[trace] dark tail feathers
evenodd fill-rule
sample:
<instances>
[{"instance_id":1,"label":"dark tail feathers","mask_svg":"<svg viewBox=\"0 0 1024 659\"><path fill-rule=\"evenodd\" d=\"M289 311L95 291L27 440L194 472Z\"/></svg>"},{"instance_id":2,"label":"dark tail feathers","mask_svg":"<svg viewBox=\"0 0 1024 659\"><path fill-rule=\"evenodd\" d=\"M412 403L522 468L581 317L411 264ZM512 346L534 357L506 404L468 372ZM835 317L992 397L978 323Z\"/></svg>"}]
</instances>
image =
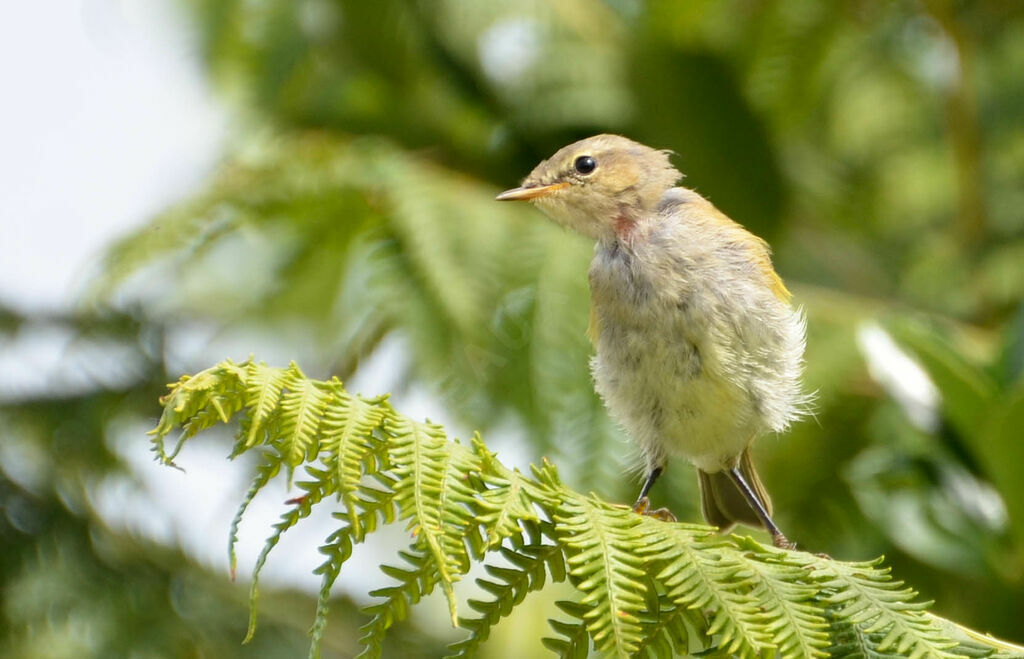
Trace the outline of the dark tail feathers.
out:
<instances>
[{"instance_id":1,"label":"dark tail feathers","mask_svg":"<svg viewBox=\"0 0 1024 659\"><path fill-rule=\"evenodd\" d=\"M760 529L763 525L743 494L725 471L710 474L698 469L701 498L702 513L708 523L718 527L724 532L737 523L741 523ZM754 467L749 454L749 449L745 449L740 457L738 467L741 473L770 516L772 512L772 503Z\"/></svg>"}]
</instances>

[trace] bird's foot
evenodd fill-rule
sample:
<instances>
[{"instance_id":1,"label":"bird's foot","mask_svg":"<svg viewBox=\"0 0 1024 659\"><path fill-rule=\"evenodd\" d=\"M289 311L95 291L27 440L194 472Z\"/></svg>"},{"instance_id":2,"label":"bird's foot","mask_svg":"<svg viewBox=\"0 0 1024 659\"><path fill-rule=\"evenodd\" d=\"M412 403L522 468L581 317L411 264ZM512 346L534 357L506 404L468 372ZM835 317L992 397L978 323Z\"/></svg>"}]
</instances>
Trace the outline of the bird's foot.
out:
<instances>
[{"instance_id":1,"label":"bird's foot","mask_svg":"<svg viewBox=\"0 0 1024 659\"><path fill-rule=\"evenodd\" d=\"M674 522L678 521L676 517L671 511L666 508L661 508L654 510L651 509L649 498L645 496L640 498L633 506L633 511L638 514L651 517L663 521L670 522Z\"/></svg>"},{"instance_id":2,"label":"bird's foot","mask_svg":"<svg viewBox=\"0 0 1024 659\"><path fill-rule=\"evenodd\" d=\"M774 547L786 550L795 550L797 547L796 543L789 541L784 534L780 532L772 533L772 543Z\"/></svg>"}]
</instances>

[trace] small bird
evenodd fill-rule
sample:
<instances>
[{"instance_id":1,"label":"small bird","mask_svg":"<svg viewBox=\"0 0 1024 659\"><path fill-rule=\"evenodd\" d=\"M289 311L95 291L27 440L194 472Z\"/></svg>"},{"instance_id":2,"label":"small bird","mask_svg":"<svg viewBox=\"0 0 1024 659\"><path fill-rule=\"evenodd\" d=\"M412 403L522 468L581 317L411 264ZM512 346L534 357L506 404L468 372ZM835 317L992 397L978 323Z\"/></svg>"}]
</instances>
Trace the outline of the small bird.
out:
<instances>
[{"instance_id":1,"label":"small bird","mask_svg":"<svg viewBox=\"0 0 1024 659\"><path fill-rule=\"evenodd\" d=\"M668 510L651 511L648 494L672 456L683 456L697 468L704 519L724 531L739 522L768 530L776 547L794 547L773 521L770 500L750 458L750 444L763 433L783 431L806 411L809 401L801 387L806 319L790 305L790 293L772 267L768 245L725 215L697 192L675 185L683 177L669 162L670 151L654 149L618 135L601 134L570 144L539 164L518 187L498 194L497 201L530 200L557 223L597 241L589 272L591 311L589 335L597 350L591 364L596 389L610 412L641 450L646 478L633 510L673 520Z\"/></svg>"}]
</instances>

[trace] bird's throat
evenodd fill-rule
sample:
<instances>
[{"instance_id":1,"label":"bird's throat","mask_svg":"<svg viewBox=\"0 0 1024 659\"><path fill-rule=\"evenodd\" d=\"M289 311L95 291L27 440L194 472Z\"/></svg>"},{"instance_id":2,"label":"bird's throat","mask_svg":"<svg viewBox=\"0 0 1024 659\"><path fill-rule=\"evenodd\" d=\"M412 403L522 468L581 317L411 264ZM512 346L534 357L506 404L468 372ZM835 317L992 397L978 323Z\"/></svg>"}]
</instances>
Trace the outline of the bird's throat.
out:
<instances>
[{"instance_id":1,"label":"bird's throat","mask_svg":"<svg viewBox=\"0 0 1024 659\"><path fill-rule=\"evenodd\" d=\"M621 211L616 218L614 228L615 226L615 234L620 241L628 240L628 239L635 228L637 223L627 212Z\"/></svg>"}]
</instances>

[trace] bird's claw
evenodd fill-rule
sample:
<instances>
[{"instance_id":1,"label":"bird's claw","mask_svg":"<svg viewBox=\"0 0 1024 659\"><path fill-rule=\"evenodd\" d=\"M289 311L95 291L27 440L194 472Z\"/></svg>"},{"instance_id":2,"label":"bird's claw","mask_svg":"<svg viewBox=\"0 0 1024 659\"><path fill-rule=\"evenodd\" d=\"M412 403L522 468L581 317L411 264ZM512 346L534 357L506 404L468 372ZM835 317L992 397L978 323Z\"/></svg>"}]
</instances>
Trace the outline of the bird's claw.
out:
<instances>
[{"instance_id":1,"label":"bird's claw","mask_svg":"<svg viewBox=\"0 0 1024 659\"><path fill-rule=\"evenodd\" d=\"M667 508L651 509L649 498L645 496L639 499L633 506L633 511L638 514L655 518L661 521L670 522L674 522L678 521L675 515Z\"/></svg>"},{"instance_id":2,"label":"bird's claw","mask_svg":"<svg viewBox=\"0 0 1024 659\"><path fill-rule=\"evenodd\" d=\"M786 550L795 550L797 547L796 543L789 541L783 533L779 532L772 535L772 543L774 547Z\"/></svg>"}]
</instances>

